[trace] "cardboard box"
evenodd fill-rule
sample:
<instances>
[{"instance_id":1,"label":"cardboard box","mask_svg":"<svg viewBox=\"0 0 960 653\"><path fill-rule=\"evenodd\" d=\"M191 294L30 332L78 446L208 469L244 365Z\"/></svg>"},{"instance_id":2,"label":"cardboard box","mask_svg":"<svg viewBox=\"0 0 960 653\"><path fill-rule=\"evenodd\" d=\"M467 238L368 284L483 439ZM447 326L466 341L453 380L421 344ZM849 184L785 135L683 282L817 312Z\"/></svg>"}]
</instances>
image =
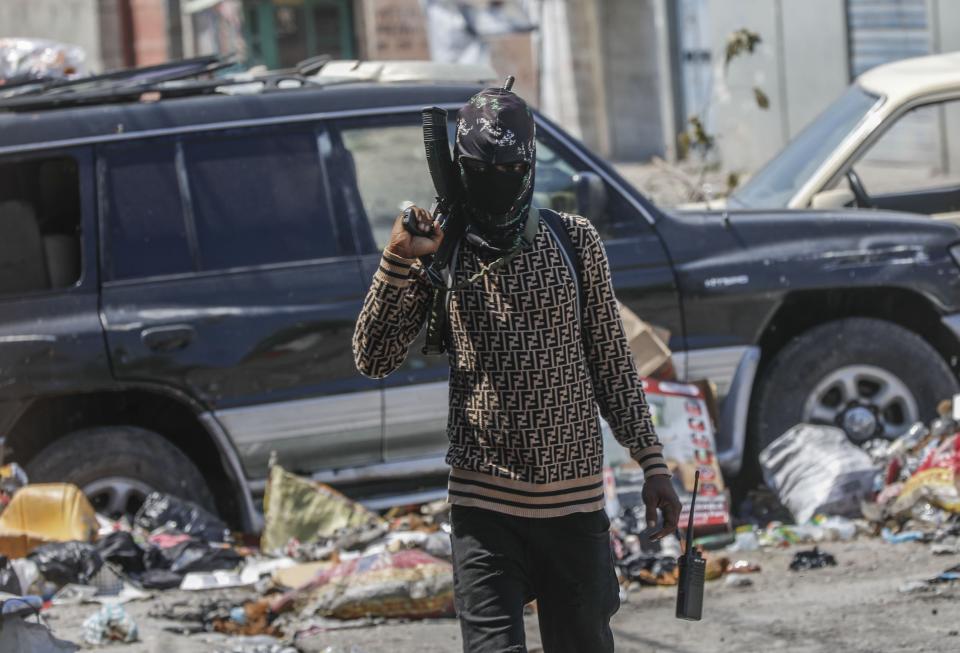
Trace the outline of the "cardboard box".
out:
<instances>
[{"instance_id":1,"label":"cardboard box","mask_svg":"<svg viewBox=\"0 0 960 653\"><path fill-rule=\"evenodd\" d=\"M636 362L639 375L643 377L674 378L670 348L666 344L669 340L669 331L651 325L643 321L632 311L618 301L625 333L627 340Z\"/></svg>"}]
</instances>

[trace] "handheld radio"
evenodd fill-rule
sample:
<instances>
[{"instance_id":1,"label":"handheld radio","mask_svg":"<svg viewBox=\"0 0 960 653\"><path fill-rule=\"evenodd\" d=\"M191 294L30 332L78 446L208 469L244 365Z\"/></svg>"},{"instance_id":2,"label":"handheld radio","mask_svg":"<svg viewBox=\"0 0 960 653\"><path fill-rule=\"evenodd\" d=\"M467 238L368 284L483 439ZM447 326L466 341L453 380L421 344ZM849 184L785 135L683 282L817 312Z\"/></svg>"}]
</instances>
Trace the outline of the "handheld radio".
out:
<instances>
[{"instance_id":1,"label":"handheld radio","mask_svg":"<svg viewBox=\"0 0 960 653\"><path fill-rule=\"evenodd\" d=\"M706 562L699 550L695 550L693 546L693 531L695 502L698 490L700 471L695 472L695 480L691 502L686 537L686 545L684 553L678 557L679 577L676 610L676 618L688 620L700 620L702 615L703 593L704 587Z\"/></svg>"}]
</instances>

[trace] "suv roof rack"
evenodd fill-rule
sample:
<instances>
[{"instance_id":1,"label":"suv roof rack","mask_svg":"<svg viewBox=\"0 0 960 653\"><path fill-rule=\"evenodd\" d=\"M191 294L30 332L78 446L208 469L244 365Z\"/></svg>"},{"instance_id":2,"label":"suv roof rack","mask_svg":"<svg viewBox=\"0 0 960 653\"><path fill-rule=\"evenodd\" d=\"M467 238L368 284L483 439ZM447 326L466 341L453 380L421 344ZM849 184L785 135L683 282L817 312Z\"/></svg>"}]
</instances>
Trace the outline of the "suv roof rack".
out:
<instances>
[{"instance_id":1,"label":"suv roof rack","mask_svg":"<svg viewBox=\"0 0 960 653\"><path fill-rule=\"evenodd\" d=\"M0 87L0 111L27 111L212 94L244 94L307 86L324 86L356 82L432 82L485 83L497 80L496 72L489 66L445 63L409 60L389 61L332 60L327 54L302 61L292 68L279 70L253 69L219 77L212 76L238 64L236 58L211 55L150 66L122 70L70 80L56 79L41 79Z\"/></svg>"},{"instance_id":2,"label":"suv roof rack","mask_svg":"<svg viewBox=\"0 0 960 653\"><path fill-rule=\"evenodd\" d=\"M417 60L371 61L352 60L337 60L328 62L316 73L315 78L340 78L344 79L385 82L469 82L484 83L495 82L498 78L496 71L488 65L447 63Z\"/></svg>"}]
</instances>

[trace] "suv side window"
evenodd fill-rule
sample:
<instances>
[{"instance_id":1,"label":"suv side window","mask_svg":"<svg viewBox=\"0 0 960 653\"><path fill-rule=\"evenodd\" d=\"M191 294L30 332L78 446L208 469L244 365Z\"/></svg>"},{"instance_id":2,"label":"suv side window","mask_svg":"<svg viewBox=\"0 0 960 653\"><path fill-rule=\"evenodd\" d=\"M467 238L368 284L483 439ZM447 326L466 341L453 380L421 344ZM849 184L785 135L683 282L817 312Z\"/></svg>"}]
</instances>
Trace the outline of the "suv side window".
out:
<instances>
[{"instance_id":1,"label":"suv side window","mask_svg":"<svg viewBox=\"0 0 960 653\"><path fill-rule=\"evenodd\" d=\"M333 174L340 176L332 182L335 187L355 187L373 235L373 246L378 250L386 246L396 217L408 202L429 209L435 194L427 167L419 115L406 116L384 116L339 122L334 133L338 140L339 158L336 165L328 165ZM538 129L536 178L534 197L534 205L579 214L582 208L577 205L574 177L577 172L591 169ZM636 215L612 188L607 185L607 204L601 211L588 216L603 237L611 237L617 222L612 216ZM452 115L448 124L452 144L455 121ZM373 251L372 247L361 245L361 251Z\"/></svg>"},{"instance_id":2,"label":"suv side window","mask_svg":"<svg viewBox=\"0 0 960 653\"><path fill-rule=\"evenodd\" d=\"M237 131L183 138L186 171L189 179L189 192L202 269L219 269L323 258L338 255L338 241L327 202L320 165L316 133L311 129L276 131Z\"/></svg>"},{"instance_id":3,"label":"suv side window","mask_svg":"<svg viewBox=\"0 0 960 653\"><path fill-rule=\"evenodd\" d=\"M0 295L12 295L66 288L78 283L81 275L81 214L79 166L74 158L63 155L0 161Z\"/></svg>"},{"instance_id":4,"label":"suv side window","mask_svg":"<svg viewBox=\"0 0 960 653\"><path fill-rule=\"evenodd\" d=\"M175 141L147 141L102 146L99 156L101 186L101 210L105 212L106 266L110 279L119 280L194 271L194 264L186 235L187 231L175 165Z\"/></svg>"},{"instance_id":5,"label":"suv side window","mask_svg":"<svg viewBox=\"0 0 960 653\"><path fill-rule=\"evenodd\" d=\"M589 219L604 240L622 236L636 236L638 229L647 229L647 223L621 194L602 178L597 180L603 190L603 203L595 206L580 206L577 194L576 175L582 172L596 174L594 168L553 138L543 129L538 126L537 139L537 162L534 201L538 206L580 215Z\"/></svg>"},{"instance_id":6,"label":"suv side window","mask_svg":"<svg viewBox=\"0 0 960 653\"><path fill-rule=\"evenodd\" d=\"M914 193L937 189L960 187L960 140L955 132L960 123L960 100L954 99L915 107L899 117L859 158L853 167L870 195L883 195L895 193Z\"/></svg>"},{"instance_id":7,"label":"suv side window","mask_svg":"<svg viewBox=\"0 0 960 653\"><path fill-rule=\"evenodd\" d=\"M397 216L409 202L429 210L435 194L427 168L422 131L417 115L401 121L388 117L342 122L339 126L339 154L341 165L329 165L330 172L340 178L333 181L335 186L354 187L366 216L376 249L381 251L387 244Z\"/></svg>"}]
</instances>

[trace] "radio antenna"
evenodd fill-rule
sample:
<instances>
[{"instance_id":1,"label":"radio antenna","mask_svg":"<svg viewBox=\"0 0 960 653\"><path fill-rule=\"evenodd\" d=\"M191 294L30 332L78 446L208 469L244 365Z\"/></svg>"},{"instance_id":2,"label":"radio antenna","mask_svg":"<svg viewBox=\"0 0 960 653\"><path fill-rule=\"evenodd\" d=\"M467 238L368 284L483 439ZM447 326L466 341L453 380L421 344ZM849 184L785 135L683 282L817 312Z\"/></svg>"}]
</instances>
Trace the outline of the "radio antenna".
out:
<instances>
[{"instance_id":1,"label":"radio antenna","mask_svg":"<svg viewBox=\"0 0 960 653\"><path fill-rule=\"evenodd\" d=\"M507 77L504 84L502 88L503 91L511 91L513 85L515 81L515 77L511 75Z\"/></svg>"},{"instance_id":2,"label":"radio antenna","mask_svg":"<svg viewBox=\"0 0 960 653\"><path fill-rule=\"evenodd\" d=\"M691 554L693 539L694 512L700 474L700 470L696 470L695 475L695 481L691 500L691 504L689 513L687 530L686 535L686 555L690 556Z\"/></svg>"}]
</instances>

